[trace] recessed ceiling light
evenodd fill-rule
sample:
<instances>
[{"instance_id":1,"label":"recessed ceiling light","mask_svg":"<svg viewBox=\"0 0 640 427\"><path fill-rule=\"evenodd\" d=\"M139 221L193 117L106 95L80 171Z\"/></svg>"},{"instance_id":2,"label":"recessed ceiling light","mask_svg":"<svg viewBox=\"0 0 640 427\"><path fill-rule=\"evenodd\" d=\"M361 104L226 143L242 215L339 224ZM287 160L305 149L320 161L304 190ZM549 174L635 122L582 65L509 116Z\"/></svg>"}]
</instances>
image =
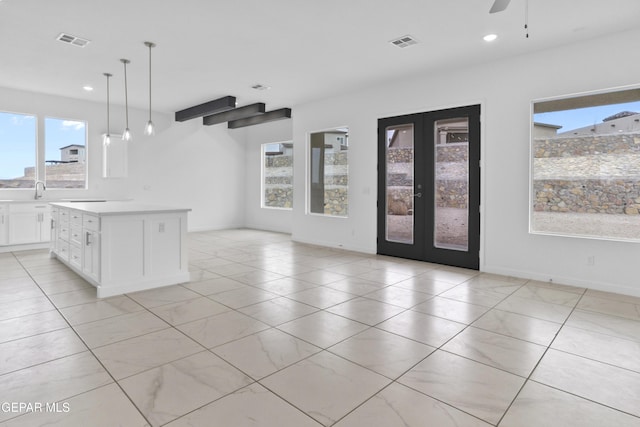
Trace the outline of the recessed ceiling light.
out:
<instances>
[{"instance_id":1,"label":"recessed ceiling light","mask_svg":"<svg viewBox=\"0 0 640 427\"><path fill-rule=\"evenodd\" d=\"M498 36L495 34L489 34L487 35L486 35L482 38L487 42L491 42L497 39Z\"/></svg>"},{"instance_id":2,"label":"recessed ceiling light","mask_svg":"<svg viewBox=\"0 0 640 427\"><path fill-rule=\"evenodd\" d=\"M84 87L83 85L83 90L84 90L88 92L90 92L94 90L94 88L92 86L86 85Z\"/></svg>"}]
</instances>

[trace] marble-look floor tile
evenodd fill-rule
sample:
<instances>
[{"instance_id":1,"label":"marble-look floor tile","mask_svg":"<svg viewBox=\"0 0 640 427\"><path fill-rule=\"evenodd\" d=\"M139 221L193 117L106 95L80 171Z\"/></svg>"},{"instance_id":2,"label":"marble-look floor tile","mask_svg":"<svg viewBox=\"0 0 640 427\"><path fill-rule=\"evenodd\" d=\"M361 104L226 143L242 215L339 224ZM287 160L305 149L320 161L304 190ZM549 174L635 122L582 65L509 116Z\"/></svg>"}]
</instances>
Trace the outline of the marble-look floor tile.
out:
<instances>
[{"instance_id":1,"label":"marble-look floor tile","mask_svg":"<svg viewBox=\"0 0 640 427\"><path fill-rule=\"evenodd\" d=\"M493 307L498 304L508 296L504 294L490 289L474 288L467 284L463 284L457 286L442 293L439 296L471 304L479 305L487 307Z\"/></svg>"},{"instance_id":2,"label":"marble-look floor tile","mask_svg":"<svg viewBox=\"0 0 640 427\"><path fill-rule=\"evenodd\" d=\"M83 352L3 375L0 382L0 396L3 396L3 401L18 402L54 402L61 401L76 395L113 382L111 378L91 353ZM15 417L16 413L0 411L0 422Z\"/></svg>"},{"instance_id":3,"label":"marble-look floor tile","mask_svg":"<svg viewBox=\"0 0 640 427\"><path fill-rule=\"evenodd\" d=\"M26 299L30 299L40 297L44 295L40 288L34 284L18 284L20 285L10 286L6 285L2 287L0 294L0 304L4 304L18 301Z\"/></svg>"},{"instance_id":4,"label":"marble-look floor tile","mask_svg":"<svg viewBox=\"0 0 640 427\"><path fill-rule=\"evenodd\" d=\"M190 299L198 298L202 295L178 285L164 287L126 294L131 298L146 308L152 308L167 304L183 301Z\"/></svg>"},{"instance_id":5,"label":"marble-look floor tile","mask_svg":"<svg viewBox=\"0 0 640 427\"><path fill-rule=\"evenodd\" d=\"M109 318L74 326L76 331L90 348L94 348L110 344L130 338L169 328L168 324L150 312L145 310Z\"/></svg>"},{"instance_id":6,"label":"marble-look floor tile","mask_svg":"<svg viewBox=\"0 0 640 427\"><path fill-rule=\"evenodd\" d=\"M557 289L551 289L547 287L538 286L531 284L526 284L512 294L517 297L531 299L548 303L564 305L570 307L575 307L575 306L582 295Z\"/></svg>"},{"instance_id":7,"label":"marble-look floor tile","mask_svg":"<svg viewBox=\"0 0 640 427\"><path fill-rule=\"evenodd\" d=\"M77 279L69 279L61 281L53 282L45 284L39 284L40 287L45 294L50 295L85 289L91 289L92 285L83 279L79 278Z\"/></svg>"},{"instance_id":8,"label":"marble-look floor tile","mask_svg":"<svg viewBox=\"0 0 640 427\"><path fill-rule=\"evenodd\" d=\"M216 266L205 268L207 270L226 277L252 272L258 270L255 268L247 265L233 262L235 263Z\"/></svg>"},{"instance_id":9,"label":"marble-look floor tile","mask_svg":"<svg viewBox=\"0 0 640 427\"><path fill-rule=\"evenodd\" d=\"M13 301L0 303L0 321L17 317L54 310L55 308L45 296L36 296L36 297L20 300L19 304Z\"/></svg>"},{"instance_id":10,"label":"marble-look floor tile","mask_svg":"<svg viewBox=\"0 0 640 427\"><path fill-rule=\"evenodd\" d=\"M393 379L397 378L434 351L434 348L403 337L374 328L371 328L329 348L328 351L385 376Z\"/></svg>"},{"instance_id":11,"label":"marble-look floor tile","mask_svg":"<svg viewBox=\"0 0 640 427\"><path fill-rule=\"evenodd\" d=\"M359 278L379 283L386 285L392 285L405 280L409 279L412 275L389 270L390 269L378 269L380 270L370 271L370 272L358 275Z\"/></svg>"},{"instance_id":12,"label":"marble-look floor tile","mask_svg":"<svg viewBox=\"0 0 640 427\"><path fill-rule=\"evenodd\" d=\"M207 297L219 303L234 309L237 309L265 301L278 297L278 295L264 290L249 286L245 288L227 291L215 294Z\"/></svg>"},{"instance_id":13,"label":"marble-look floor tile","mask_svg":"<svg viewBox=\"0 0 640 427\"><path fill-rule=\"evenodd\" d=\"M144 310L144 308L126 296L118 296L110 298L102 299L93 302L82 304L60 309L60 311L71 325L77 325L135 312Z\"/></svg>"},{"instance_id":14,"label":"marble-look floor tile","mask_svg":"<svg viewBox=\"0 0 640 427\"><path fill-rule=\"evenodd\" d=\"M175 326L176 325L189 322L223 313L231 309L206 297L200 297L161 306L150 309L155 314L170 324Z\"/></svg>"},{"instance_id":15,"label":"marble-look floor tile","mask_svg":"<svg viewBox=\"0 0 640 427\"><path fill-rule=\"evenodd\" d=\"M441 351L436 351L399 379L398 382L451 405L490 423L495 424L499 421L524 383L525 379L465 358Z\"/></svg>"},{"instance_id":16,"label":"marble-look floor tile","mask_svg":"<svg viewBox=\"0 0 640 427\"><path fill-rule=\"evenodd\" d=\"M177 328L202 345L209 348L224 344L244 337L269 328L269 326L261 322L243 314L235 311L231 311L217 315L179 325L178 324Z\"/></svg>"},{"instance_id":17,"label":"marble-look floor tile","mask_svg":"<svg viewBox=\"0 0 640 427\"><path fill-rule=\"evenodd\" d=\"M566 325L573 327L600 333L626 339L640 342L640 321L610 315L587 311L575 310L567 320Z\"/></svg>"},{"instance_id":18,"label":"marble-look floor tile","mask_svg":"<svg viewBox=\"0 0 640 427\"><path fill-rule=\"evenodd\" d=\"M418 427L422 426L453 427L488 427L492 425L437 400L399 384L393 383L333 426L338 427Z\"/></svg>"},{"instance_id":19,"label":"marble-look floor tile","mask_svg":"<svg viewBox=\"0 0 640 427\"><path fill-rule=\"evenodd\" d=\"M433 295L402 288L392 285L366 295L364 297L405 308L411 308L433 297Z\"/></svg>"},{"instance_id":20,"label":"marble-look floor tile","mask_svg":"<svg viewBox=\"0 0 640 427\"><path fill-rule=\"evenodd\" d=\"M471 325L472 326L500 334L516 338L538 344L548 346L554 338L562 325L561 324L535 318L505 311L494 309L488 312Z\"/></svg>"},{"instance_id":21,"label":"marble-look floor tile","mask_svg":"<svg viewBox=\"0 0 640 427\"><path fill-rule=\"evenodd\" d=\"M246 288L247 286L233 279L225 277L218 277L195 282L193 281L183 284L182 286L205 296L206 296L232 290Z\"/></svg>"},{"instance_id":22,"label":"marble-look floor tile","mask_svg":"<svg viewBox=\"0 0 640 427\"><path fill-rule=\"evenodd\" d=\"M631 302L619 301L612 299L585 295L580 301L577 306L579 309L622 317L633 320L640 321L640 303L638 303L634 300Z\"/></svg>"},{"instance_id":23,"label":"marble-look floor tile","mask_svg":"<svg viewBox=\"0 0 640 427\"><path fill-rule=\"evenodd\" d=\"M276 259L273 259L272 263L269 265L261 267L262 269L279 274L287 276L295 276L300 274L312 272L317 270L318 268L307 265L305 265L293 262L289 262Z\"/></svg>"},{"instance_id":24,"label":"marble-look floor tile","mask_svg":"<svg viewBox=\"0 0 640 427\"><path fill-rule=\"evenodd\" d=\"M49 283L62 281L69 280L77 280L81 278L76 273L71 270L67 269L68 270L59 271L51 273L33 274L32 278L40 285L50 284Z\"/></svg>"},{"instance_id":25,"label":"marble-look floor tile","mask_svg":"<svg viewBox=\"0 0 640 427\"><path fill-rule=\"evenodd\" d=\"M252 383L251 379L212 353L204 351L149 370L120 381L120 384L136 405L153 426L163 425L207 404L225 395L233 392Z\"/></svg>"},{"instance_id":26,"label":"marble-look floor tile","mask_svg":"<svg viewBox=\"0 0 640 427\"><path fill-rule=\"evenodd\" d=\"M500 427L528 427L553 426L600 427L604 426L627 427L640 427L640 418L623 413L610 408L535 382L528 381L500 423Z\"/></svg>"},{"instance_id":27,"label":"marble-look floor tile","mask_svg":"<svg viewBox=\"0 0 640 427\"><path fill-rule=\"evenodd\" d=\"M356 298L334 306L327 309L328 312L335 314L372 326L379 323L406 310L400 307L388 304L378 301L362 297Z\"/></svg>"},{"instance_id":28,"label":"marble-look floor tile","mask_svg":"<svg viewBox=\"0 0 640 427\"><path fill-rule=\"evenodd\" d=\"M434 295L440 294L449 290L457 286L459 286L448 282L441 282L429 277L423 277L422 274L397 283L393 285L396 287Z\"/></svg>"},{"instance_id":29,"label":"marble-look floor tile","mask_svg":"<svg viewBox=\"0 0 640 427\"><path fill-rule=\"evenodd\" d=\"M492 366L523 377L528 377L546 350L547 347L472 327L463 331L442 347L443 350Z\"/></svg>"},{"instance_id":30,"label":"marble-look floor tile","mask_svg":"<svg viewBox=\"0 0 640 427\"><path fill-rule=\"evenodd\" d=\"M326 348L358 333L368 328L368 326L324 311L315 313L278 326L279 329L305 341L322 348Z\"/></svg>"},{"instance_id":31,"label":"marble-look floor tile","mask_svg":"<svg viewBox=\"0 0 640 427\"><path fill-rule=\"evenodd\" d=\"M92 287L90 288L85 288L73 291L50 295L49 296L50 300L56 307L60 309L76 305L99 301L96 289Z\"/></svg>"},{"instance_id":32,"label":"marble-look floor tile","mask_svg":"<svg viewBox=\"0 0 640 427\"><path fill-rule=\"evenodd\" d=\"M465 324L469 324L476 320L486 312L489 311L487 307L475 305L440 297L434 297L412 308L413 310Z\"/></svg>"},{"instance_id":33,"label":"marble-look floor tile","mask_svg":"<svg viewBox=\"0 0 640 427\"><path fill-rule=\"evenodd\" d=\"M526 298L522 298L514 296L510 296L495 307L502 310L525 315L541 319L558 323L562 323L567 319L573 308L562 305L549 303Z\"/></svg>"},{"instance_id":34,"label":"marble-look floor tile","mask_svg":"<svg viewBox=\"0 0 640 427\"><path fill-rule=\"evenodd\" d=\"M294 300L320 309L324 309L358 297L352 294L321 286L320 287L316 287L292 294L287 295L287 297Z\"/></svg>"},{"instance_id":35,"label":"marble-look floor tile","mask_svg":"<svg viewBox=\"0 0 640 427\"><path fill-rule=\"evenodd\" d=\"M276 326L318 311L318 309L314 307L295 301L285 297L280 297L242 308L238 311L261 321L271 326Z\"/></svg>"},{"instance_id":36,"label":"marble-look floor tile","mask_svg":"<svg viewBox=\"0 0 640 427\"><path fill-rule=\"evenodd\" d=\"M167 329L122 341L95 349L94 353L112 375L118 380L164 364L202 351L203 347L174 329Z\"/></svg>"},{"instance_id":37,"label":"marble-look floor tile","mask_svg":"<svg viewBox=\"0 0 640 427\"><path fill-rule=\"evenodd\" d=\"M318 285L289 277L275 280L255 285L255 287L278 295L283 296L299 292L317 287Z\"/></svg>"},{"instance_id":38,"label":"marble-look floor tile","mask_svg":"<svg viewBox=\"0 0 640 427\"><path fill-rule=\"evenodd\" d=\"M294 278L318 285L326 285L330 283L340 280L344 279L348 276L323 270L316 270L309 272L295 275Z\"/></svg>"},{"instance_id":39,"label":"marble-look floor tile","mask_svg":"<svg viewBox=\"0 0 640 427\"><path fill-rule=\"evenodd\" d=\"M115 426L132 427L147 427L149 424L117 385L113 383L78 395L65 400L59 406L64 410L63 404L67 402L69 409L68 413L63 411L57 412L33 412L13 419L1 425L4 427L41 427L45 426L74 427L111 427Z\"/></svg>"},{"instance_id":40,"label":"marble-look floor tile","mask_svg":"<svg viewBox=\"0 0 640 427\"><path fill-rule=\"evenodd\" d=\"M21 338L27 337L60 329L68 328L68 324L60 314L56 311L47 311L40 313L32 314L0 321L0 343Z\"/></svg>"},{"instance_id":41,"label":"marble-look floor tile","mask_svg":"<svg viewBox=\"0 0 640 427\"><path fill-rule=\"evenodd\" d=\"M255 383L193 412L167 425L167 427L209 427L214 419L220 426L247 427L283 427L287 426L304 427L320 427L321 425L305 414L258 384Z\"/></svg>"},{"instance_id":42,"label":"marble-look floor tile","mask_svg":"<svg viewBox=\"0 0 640 427\"><path fill-rule=\"evenodd\" d=\"M440 346L464 329L466 325L410 310L400 314L378 325L377 328L435 347Z\"/></svg>"},{"instance_id":43,"label":"marble-look floor tile","mask_svg":"<svg viewBox=\"0 0 640 427\"><path fill-rule=\"evenodd\" d=\"M308 414L319 422L326 426L330 426L348 413L355 407L368 399L389 384L390 380L332 354L327 352L321 352L262 380L262 384Z\"/></svg>"},{"instance_id":44,"label":"marble-look floor tile","mask_svg":"<svg viewBox=\"0 0 640 427\"><path fill-rule=\"evenodd\" d=\"M616 301L629 303L636 304L640 304L640 296L633 296L597 290L589 289L584 292L585 296L612 300Z\"/></svg>"},{"instance_id":45,"label":"marble-look floor tile","mask_svg":"<svg viewBox=\"0 0 640 427\"><path fill-rule=\"evenodd\" d=\"M231 276L230 277L235 280L245 284L253 286L274 280L280 279L286 277L276 273L263 270L256 270Z\"/></svg>"},{"instance_id":46,"label":"marble-look floor tile","mask_svg":"<svg viewBox=\"0 0 640 427\"><path fill-rule=\"evenodd\" d=\"M586 288L567 285L550 282L542 281L530 280L525 284L539 287L573 293L579 295L585 294Z\"/></svg>"},{"instance_id":47,"label":"marble-look floor tile","mask_svg":"<svg viewBox=\"0 0 640 427\"><path fill-rule=\"evenodd\" d=\"M628 413L640 417L640 386L640 373L631 371L555 350L549 349L532 375L530 379Z\"/></svg>"},{"instance_id":48,"label":"marble-look floor tile","mask_svg":"<svg viewBox=\"0 0 640 427\"><path fill-rule=\"evenodd\" d=\"M373 271L370 267L353 263L347 263L326 267L324 270L343 275L348 276L357 276L357 275L369 273Z\"/></svg>"},{"instance_id":49,"label":"marble-look floor tile","mask_svg":"<svg viewBox=\"0 0 640 427\"><path fill-rule=\"evenodd\" d=\"M480 273L470 270L451 268L445 268L444 266L440 266L439 268L427 271L420 275L423 277L428 277L434 280L454 284L460 284L469 280Z\"/></svg>"},{"instance_id":50,"label":"marble-look floor tile","mask_svg":"<svg viewBox=\"0 0 640 427\"><path fill-rule=\"evenodd\" d=\"M0 375L10 372L70 355L86 351L88 349L70 328L66 328L0 344Z\"/></svg>"},{"instance_id":51,"label":"marble-look floor tile","mask_svg":"<svg viewBox=\"0 0 640 427\"><path fill-rule=\"evenodd\" d=\"M269 329L212 349L217 354L233 365L257 380L262 378L314 354L322 350L317 347L276 329Z\"/></svg>"},{"instance_id":52,"label":"marble-look floor tile","mask_svg":"<svg viewBox=\"0 0 640 427\"><path fill-rule=\"evenodd\" d=\"M552 344L551 348L602 362L635 371L640 373L640 342L628 340L582 329L564 326Z\"/></svg>"},{"instance_id":53,"label":"marble-look floor tile","mask_svg":"<svg viewBox=\"0 0 640 427\"><path fill-rule=\"evenodd\" d=\"M189 283L193 283L223 277L215 273L195 267L190 267L189 270L190 275L190 279ZM186 284L182 284L182 285L186 287Z\"/></svg>"},{"instance_id":54,"label":"marble-look floor tile","mask_svg":"<svg viewBox=\"0 0 640 427\"><path fill-rule=\"evenodd\" d=\"M361 296L378 290L386 286L386 285L355 277L349 277L326 285L326 287L351 294Z\"/></svg>"}]
</instances>

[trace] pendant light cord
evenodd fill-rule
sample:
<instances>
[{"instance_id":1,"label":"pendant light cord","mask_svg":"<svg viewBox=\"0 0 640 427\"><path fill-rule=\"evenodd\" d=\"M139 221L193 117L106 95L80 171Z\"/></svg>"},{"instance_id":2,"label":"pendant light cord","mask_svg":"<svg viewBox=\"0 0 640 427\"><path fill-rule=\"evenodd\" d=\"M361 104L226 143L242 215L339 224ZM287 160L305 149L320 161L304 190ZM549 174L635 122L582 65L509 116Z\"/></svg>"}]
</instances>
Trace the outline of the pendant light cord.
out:
<instances>
[{"instance_id":1,"label":"pendant light cord","mask_svg":"<svg viewBox=\"0 0 640 427\"><path fill-rule=\"evenodd\" d=\"M151 70L151 64L152 66L151 57L151 51L153 46L152 42L148 44L149 50L149 121L151 121L151 117L152 99L152 93Z\"/></svg>"},{"instance_id":2,"label":"pendant light cord","mask_svg":"<svg viewBox=\"0 0 640 427\"><path fill-rule=\"evenodd\" d=\"M124 68L125 91L125 100L126 120L126 126L127 130L129 128L128 117L128 95L127 74L127 66L128 60L123 60Z\"/></svg>"}]
</instances>

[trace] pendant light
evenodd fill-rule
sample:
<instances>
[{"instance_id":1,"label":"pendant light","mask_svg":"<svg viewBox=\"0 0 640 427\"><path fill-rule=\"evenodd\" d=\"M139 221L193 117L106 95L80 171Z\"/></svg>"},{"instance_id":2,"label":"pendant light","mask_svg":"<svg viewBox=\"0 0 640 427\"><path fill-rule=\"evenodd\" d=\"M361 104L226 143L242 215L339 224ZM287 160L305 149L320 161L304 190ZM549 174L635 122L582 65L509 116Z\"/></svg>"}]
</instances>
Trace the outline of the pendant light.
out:
<instances>
[{"instance_id":1,"label":"pendant light","mask_svg":"<svg viewBox=\"0 0 640 427\"><path fill-rule=\"evenodd\" d=\"M151 136L155 134L155 127L152 121L152 95L151 72L151 66L152 68L151 59L151 49L156 46L154 43L147 41L143 44L148 47L149 51L149 119L145 126L144 135Z\"/></svg>"},{"instance_id":2,"label":"pendant light","mask_svg":"<svg viewBox=\"0 0 640 427\"><path fill-rule=\"evenodd\" d=\"M127 64L131 62L127 59L120 59L124 66L124 71L125 93L125 100L126 126L122 136L123 141L130 141L132 137L129 127L128 114L128 98L127 75Z\"/></svg>"},{"instance_id":3,"label":"pendant light","mask_svg":"<svg viewBox=\"0 0 640 427\"><path fill-rule=\"evenodd\" d=\"M107 82L107 131L105 136L104 137L103 143L106 147L107 146L109 145L111 141L110 140L111 136L110 135L110 96L109 83L109 79L113 75L109 73L104 73L104 76L106 76Z\"/></svg>"}]
</instances>

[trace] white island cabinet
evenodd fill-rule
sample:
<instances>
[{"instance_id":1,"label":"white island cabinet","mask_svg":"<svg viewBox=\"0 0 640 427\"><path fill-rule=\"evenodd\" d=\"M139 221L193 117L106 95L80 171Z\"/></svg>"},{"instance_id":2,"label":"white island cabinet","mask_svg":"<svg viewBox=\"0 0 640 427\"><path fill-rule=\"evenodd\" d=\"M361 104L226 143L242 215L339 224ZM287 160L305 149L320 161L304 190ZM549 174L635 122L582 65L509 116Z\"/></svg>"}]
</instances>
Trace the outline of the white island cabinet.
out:
<instances>
[{"instance_id":1,"label":"white island cabinet","mask_svg":"<svg viewBox=\"0 0 640 427\"><path fill-rule=\"evenodd\" d=\"M100 298L180 283L189 282L188 255L186 243L188 209L144 205L133 202L86 202L82 203L51 203L53 224L50 249L52 254L97 288L97 294Z\"/></svg>"}]
</instances>

